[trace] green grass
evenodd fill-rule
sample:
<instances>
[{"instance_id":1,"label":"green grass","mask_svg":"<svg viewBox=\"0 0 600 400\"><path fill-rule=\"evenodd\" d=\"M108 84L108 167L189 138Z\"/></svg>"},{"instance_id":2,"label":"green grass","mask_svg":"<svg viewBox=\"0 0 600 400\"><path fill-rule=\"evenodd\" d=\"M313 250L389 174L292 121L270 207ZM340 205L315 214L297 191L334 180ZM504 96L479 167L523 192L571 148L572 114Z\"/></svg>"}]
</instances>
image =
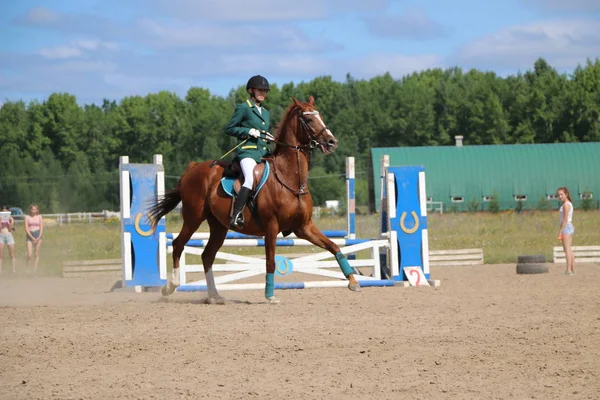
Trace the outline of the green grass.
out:
<instances>
[{"instance_id":1,"label":"green grass","mask_svg":"<svg viewBox=\"0 0 600 400\"><path fill-rule=\"evenodd\" d=\"M428 218L430 249L435 250L469 248L483 248L486 263L515 263L518 255L525 254L545 254L548 260L552 258L552 247L561 244L557 241L558 225L558 212L505 212L496 214L472 213L430 214ZM70 260L80 260L120 258L120 223L114 220L106 223L80 223L60 226L47 224L42 245L40 261L40 273L56 275L61 274L62 262ZM600 245L600 213L596 211L585 212L576 210L574 224L576 228L574 245ZM357 219L357 230L359 238L377 238L379 230L379 215L359 215ZM14 233L18 268L22 268L25 264L26 253L24 229L22 223ZM346 230L346 222L344 218L327 217L316 220L317 227L324 230ZM181 225L181 219L176 214L167 219L167 231L178 232ZM309 247L289 249L279 247L278 253L293 253L317 251ZM259 254L263 252L263 248L243 248L238 251L242 254ZM9 271L8 251L5 249L4 262L5 271ZM203 225L200 230L207 230L207 226Z\"/></svg>"}]
</instances>

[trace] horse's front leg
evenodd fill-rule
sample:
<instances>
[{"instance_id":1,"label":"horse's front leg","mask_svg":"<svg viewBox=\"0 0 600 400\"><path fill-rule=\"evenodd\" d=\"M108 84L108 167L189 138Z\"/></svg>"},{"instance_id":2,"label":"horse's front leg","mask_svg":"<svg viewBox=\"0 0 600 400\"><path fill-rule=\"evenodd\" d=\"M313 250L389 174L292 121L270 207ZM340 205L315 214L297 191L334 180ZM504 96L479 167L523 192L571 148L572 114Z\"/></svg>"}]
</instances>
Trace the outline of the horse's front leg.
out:
<instances>
[{"instance_id":1,"label":"horse's front leg","mask_svg":"<svg viewBox=\"0 0 600 400\"><path fill-rule=\"evenodd\" d=\"M328 251L333 254L344 275L349 281L348 288L353 291L359 292L361 290L359 282L355 279L355 271L353 267L351 267L346 256L341 252L339 247L323 234L311 220L308 224L301 228L294 231L297 237L310 241L313 244Z\"/></svg>"},{"instance_id":2,"label":"horse's front leg","mask_svg":"<svg viewBox=\"0 0 600 400\"><path fill-rule=\"evenodd\" d=\"M266 299L272 304L276 304L281 301L274 296L274 284L275 278L274 274L275 270L275 255L277 235L278 233L276 227L269 227L267 234L265 236L265 251L266 261L265 294Z\"/></svg>"}]
</instances>

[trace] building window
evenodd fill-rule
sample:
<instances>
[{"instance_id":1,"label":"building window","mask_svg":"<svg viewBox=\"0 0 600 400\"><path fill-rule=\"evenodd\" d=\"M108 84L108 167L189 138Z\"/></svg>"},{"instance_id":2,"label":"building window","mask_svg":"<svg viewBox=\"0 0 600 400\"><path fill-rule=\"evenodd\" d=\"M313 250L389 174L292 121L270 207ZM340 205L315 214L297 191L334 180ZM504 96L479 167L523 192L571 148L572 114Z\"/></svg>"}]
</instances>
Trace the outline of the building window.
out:
<instances>
[{"instance_id":1,"label":"building window","mask_svg":"<svg viewBox=\"0 0 600 400\"><path fill-rule=\"evenodd\" d=\"M519 194L518 195L514 195L515 202L516 201L527 201L527 195Z\"/></svg>"},{"instance_id":2,"label":"building window","mask_svg":"<svg viewBox=\"0 0 600 400\"><path fill-rule=\"evenodd\" d=\"M462 196L452 196L451 199L453 203L460 203L464 202L464 197Z\"/></svg>"},{"instance_id":3,"label":"building window","mask_svg":"<svg viewBox=\"0 0 600 400\"><path fill-rule=\"evenodd\" d=\"M492 196L482 196L482 200L485 202L489 202L492 201Z\"/></svg>"},{"instance_id":4,"label":"building window","mask_svg":"<svg viewBox=\"0 0 600 400\"><path fill-rule=\"evenodd\" d=\"M554 200L558 199L557 195L555 194L547 194L546 196L548 200Z\"/></svg>"},{"instance_id":5,"label":"building window","mask_svg":"<svg viewBox=\"0 0 600 400\"><path fill-rule=\"evenodd\" d=\"M591 192L586 192L584 193L580 193L579 196L581 200L593 199L593 193Z\"/></svg>"}]
</instances>

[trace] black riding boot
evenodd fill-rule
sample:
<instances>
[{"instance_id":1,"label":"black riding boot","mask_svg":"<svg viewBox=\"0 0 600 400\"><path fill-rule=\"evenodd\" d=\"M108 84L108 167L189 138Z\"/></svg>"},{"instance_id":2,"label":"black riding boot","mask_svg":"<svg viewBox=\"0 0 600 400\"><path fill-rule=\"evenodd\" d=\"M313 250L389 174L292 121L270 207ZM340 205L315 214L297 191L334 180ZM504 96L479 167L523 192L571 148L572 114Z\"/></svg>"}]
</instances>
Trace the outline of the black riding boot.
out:
<instances>
[{"instance_id":1,"label":"black riding boot","mask_svg":"<svg viewBox=\"0 0 600 400\"><path fill-rule=\"evenodd\" d=\"M242 187L235 200L234 208L232 217L230 223L230 228L234 228L241 229L244 225L244 221L243 210L248 199L250 194L251 190L246 187Z\"/></svg>"}]
</instances>

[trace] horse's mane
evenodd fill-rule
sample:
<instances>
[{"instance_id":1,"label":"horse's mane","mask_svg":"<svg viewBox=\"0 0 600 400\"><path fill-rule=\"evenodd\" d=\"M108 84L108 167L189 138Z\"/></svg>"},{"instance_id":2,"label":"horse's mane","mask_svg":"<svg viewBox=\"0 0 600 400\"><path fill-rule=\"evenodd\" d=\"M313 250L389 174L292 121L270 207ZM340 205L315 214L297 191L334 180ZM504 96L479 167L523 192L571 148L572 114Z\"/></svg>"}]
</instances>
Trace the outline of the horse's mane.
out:
<instances>
[{"instance_id":1,"label":"horse's mane","mask_svg":"<svg viewBox=\"0 0 600 400\"><path fill-rule=\"evenodd\" d=\"M293 102L286 108L280 123L276 124L275 129L274 136L277 142L286 143L294 145L297 143L297 137L293 140L288 140L288 138L283 136L292 135L296 135L297 127L294 130L290 125L298 123L299 119L295 113L310 110L314 110L314 99L311 95L308 102L302 102L292 98ZM277 154L282 150L282 145L278 144L272 153ZM293 142L295 143L288 143Z\"/></svg>"},{"instance_id":2,"label":"horse's mane","mask_svg":"<svg viewBox=\"0 0 600 400\"><path fill-rule=\"evenodd\" d=\"M286 109L282 117L281 121L276 124L276 134L274 135L278 141L281 139L282 132L285 132L290 123L292 117L293 117L292 113L301 108L293 101Z\"/></svg>"}]
</instances>

